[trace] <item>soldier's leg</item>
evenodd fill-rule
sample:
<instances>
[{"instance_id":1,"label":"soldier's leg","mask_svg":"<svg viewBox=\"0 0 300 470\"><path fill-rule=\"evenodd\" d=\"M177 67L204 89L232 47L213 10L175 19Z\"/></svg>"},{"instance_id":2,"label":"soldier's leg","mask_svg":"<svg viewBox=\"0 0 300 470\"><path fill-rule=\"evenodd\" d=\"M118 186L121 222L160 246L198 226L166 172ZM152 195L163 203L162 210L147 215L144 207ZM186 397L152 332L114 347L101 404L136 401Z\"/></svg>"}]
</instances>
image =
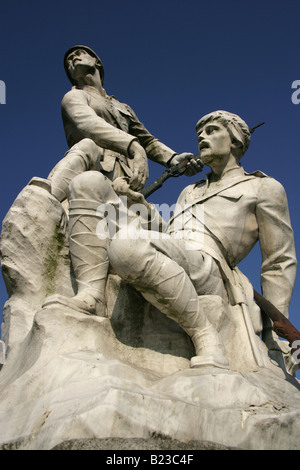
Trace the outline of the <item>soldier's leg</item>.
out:
<instances>
[{"instance_id":1,"label":"soldier's leg","mask_svg":"<svg viewBox=\"0 0 300 470\"><path fill-rule=\"evenodd\" d=\"M107 254L108 236L97 237L97 225L103 218L97 209L101 203L112 205L119 203L119 198L113 190L107 178L98 171L88 171L74 177L69 185L69 246L71 259L77 283L78 291L75 297L67 298L60 295L51 296L44 302L44 306L57 302L88 314L105 315L105 288L109 264Z\"/></svg>"},{"instance_id":2,"label":"soldier's leg","mask_svg":"<svg viewBox=\"0 0 300 470\"><path fill-rule=\"evenodd\" d=\"M197 292L189 276L189 256L193 255L194 261L198 262L198 269L204 271L205 265L205 259L200 252L194 252L187 255L184 249L184 244L164 235L164 239L152 240L150 232L148 239L131 240L130 238L122 239L122 235L118 238L112 240L108 249L109 260L118 275L135 287L149 302L170 318L176 321L190 336L195 347L197 358L192 358L191 366L212 365L219 367L227 368L229 364L218 334L205 315L200 304ZM209 272L203 272L203 278L209 276Z\"/></svg>"},{"instance_id":3,"label":"soldier's leg","mask_svg":"<svg viewBox=\"0 0 300 470\"><path fill-rule=\"evenodd\" d=\"M66 199L70 182L76 176L88 170L100 170L100 162L103 156L103 152L101 148L96 145L91 139L85 138L70 148L70 149L49 174L48 179L51 183L51 193L61 202Z\"/></svg>"}]
</instances>

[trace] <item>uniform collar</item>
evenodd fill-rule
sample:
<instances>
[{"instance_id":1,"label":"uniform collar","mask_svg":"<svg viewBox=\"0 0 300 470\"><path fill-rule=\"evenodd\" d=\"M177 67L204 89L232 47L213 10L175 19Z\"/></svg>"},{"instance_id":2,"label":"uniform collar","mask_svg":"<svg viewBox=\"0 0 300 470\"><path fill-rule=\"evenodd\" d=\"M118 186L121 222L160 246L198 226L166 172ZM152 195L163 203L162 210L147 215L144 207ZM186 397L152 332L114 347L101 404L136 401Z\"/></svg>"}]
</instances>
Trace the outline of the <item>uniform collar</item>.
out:
<instances>
[{"instance_id":1,"label":"uniform collar","mask_svg":"<svg viewBox=\"0 0 300 470\"><path fill-rule=\"evenodd\" d=\"M212 181L211 184L224 182L225 183L229 180L227 179L232 179L237 177L244 176L245 174L244 168L240 166L238 167L235 166L235 167L225 170L222 176L219 180ZM212 172L209 172L206 176L208 183L210 183L210 179L212 174Z\"/></svg>"},{"instance_id":2,"label":"uniform collar","mask_svg":"<svg viewBox=\"0 0 300 470\"><path fill-rule=\"evenodd\" d=\"M72 89L74 89L81 90L90 94L93 94L103 98L110 98L106 93L105 89L103 88L104 93L102 93L95 87L91 85L85 85L84 87L78 86L73 86Z\"/></svg>"},{"instance_id":3,"label":"uniform collar","mask_svg":"<svg viewBox=\"0 0 300 470\"><path fill-rule=\"evenodd\" d=\"M245 175L249 175L249 173L245 172L244 168L240 166L241 167L236 167L229 169L223 173L222 177L218 180L211 183L210 182L210 178L212 174L212 172L210 172L205 175L205 179L201 179L201 180L195 183L194 187L201 186L205 185L208 189L209 186L213 186L217 185L220 186L229 182L229 180L230 180L245 176Z\"/></svg>"}]
</instances>

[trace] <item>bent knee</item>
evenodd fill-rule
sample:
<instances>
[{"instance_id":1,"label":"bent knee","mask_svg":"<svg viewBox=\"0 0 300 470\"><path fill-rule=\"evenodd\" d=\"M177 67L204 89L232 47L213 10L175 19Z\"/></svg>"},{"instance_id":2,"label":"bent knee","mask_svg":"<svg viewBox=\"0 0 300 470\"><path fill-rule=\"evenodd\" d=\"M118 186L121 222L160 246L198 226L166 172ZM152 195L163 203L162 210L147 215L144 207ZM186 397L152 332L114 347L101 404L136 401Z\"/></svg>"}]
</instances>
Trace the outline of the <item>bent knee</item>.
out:
<instances>
[{"instance_id":1,"label":"bent knee","mask_svg":"<svg viewBox=\"0 0 300 470\"><path fill-rule=\"evenodd\" d=\"M89 138L84 138L76 144L75 143L76 148L77 148L88 154L91 153L95 152L99 150L99 148L93 140Z\"/></svg>"},{"instance_id":2,"label":"bent knee","mask_svg":"<svg viewBox=\"0 0 300 470\"><path fill-rule=\"evenodd\" d=\"M80 152L86 163L87 169L96 169L100 162L103 158L103 149L96 144L92 139L88 138L84 138L72 147L72 151Z\"/></svg>"},{"instance_id":3,"label":"bent knee","mask_svg":"<svg viewBox=\"0 0 300 470\"><path fill-rule=\"evenodd\" d=\"M122 238L122 232L118 232L120 236L112 240L108 248L108 256L112 266L119 276L128 281L138 279L141 275L141 273L145 271L147 262L149 258L149 245L146 240L140 239Z\"/></svg>"},{"instance_id":4,"label":"bent knee","mask_svg":"<svg viewBox=\"0 0 300 470\"><path fill-rule=\"evenodd\" d=\"M109 246L107 251L109 260L112 266L117 273L120 277L128 279L132 271L130 266L134 261L134 259L136 252L133 241L132 240L116 238L112 240Z\"/></svg>"},{"instance_id":5,"label":"bent knee","mask_svg":"<svg viewBox=\"0 0 300 470\"><path fill-rule=\"evenodd\" d=\"M69 188L69 193L68 195L69 199L82 199L89 198L98 200L100 198L102 201L102 195L103 189L108 184L110 188L110 184L107 178L101 173L97 171L86 171L74 177L70 183Z\"/></svg>"}]
</instances>

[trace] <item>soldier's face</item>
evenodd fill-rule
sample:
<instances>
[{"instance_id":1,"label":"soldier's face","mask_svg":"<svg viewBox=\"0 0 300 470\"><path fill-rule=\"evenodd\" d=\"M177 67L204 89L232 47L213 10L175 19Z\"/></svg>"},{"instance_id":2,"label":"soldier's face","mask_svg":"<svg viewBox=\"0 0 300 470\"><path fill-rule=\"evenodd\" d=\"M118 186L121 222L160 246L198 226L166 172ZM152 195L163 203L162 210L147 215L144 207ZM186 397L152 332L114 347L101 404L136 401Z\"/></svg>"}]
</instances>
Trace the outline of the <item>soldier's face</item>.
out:
<instances>
[{"instance_id":1,"label":"soldier's face","mask_svg":"<svg viewBox=\"0 0 300 470\"><path fill-rule=\"evenodd\" d=\"M83 49L76 49L69 54L67 58L67 62L70 75L75 78L85 73L87 69L95 67L97 62L97 59L89 54L88 52Z\"/></svg>"},{"instance_id":2,"label":"soldier's face","mask_svg":"<svg viewBox=\"0 0 300 470\"><path fill-rule=\"evenodd\" d=\"M209 165L209 163L214 161L217 159L221 159L225 158L229 156L232 148L232 143L230 135L227 129L220 122L216 121L211 121L205 125L201 128L197 130L197 135L199 143L200 158L204 164Z\"/></svg>"}]
</instances>

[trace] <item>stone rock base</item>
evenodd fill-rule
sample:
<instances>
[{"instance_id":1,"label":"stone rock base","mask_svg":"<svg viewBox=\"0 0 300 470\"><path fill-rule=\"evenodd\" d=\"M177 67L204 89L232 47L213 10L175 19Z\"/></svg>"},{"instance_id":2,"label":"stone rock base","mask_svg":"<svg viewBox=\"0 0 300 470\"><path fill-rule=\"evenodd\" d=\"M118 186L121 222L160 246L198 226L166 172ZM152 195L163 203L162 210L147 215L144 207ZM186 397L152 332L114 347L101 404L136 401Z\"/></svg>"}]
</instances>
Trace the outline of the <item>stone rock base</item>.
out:
<instances>
[{"instance_id":1,"label":"stone rock base","mask_svg":"<svg viewBox=\"0 0 300 470\"><path fill-rule=\"evenodd\" d=\"M0 445L4 448L14 448L29 450L44 450L82 445L88 442L109 442L113 445L121 442L152 447L155 436L163 437L173 449L194 442L209 442L218 447L245 449L300 449L299 437L300 427L300 403L299 382L290 376L285 377L282 371L263 369L249 374L206 367L199 369L189 369L189 358L123 343L116 336L110 319L84 315L64 308L50 307L37 312L31 329L25 340L12 348L0 374ZM175 337L182 333L174 331Z\"/></svg>"}]
</instances>

